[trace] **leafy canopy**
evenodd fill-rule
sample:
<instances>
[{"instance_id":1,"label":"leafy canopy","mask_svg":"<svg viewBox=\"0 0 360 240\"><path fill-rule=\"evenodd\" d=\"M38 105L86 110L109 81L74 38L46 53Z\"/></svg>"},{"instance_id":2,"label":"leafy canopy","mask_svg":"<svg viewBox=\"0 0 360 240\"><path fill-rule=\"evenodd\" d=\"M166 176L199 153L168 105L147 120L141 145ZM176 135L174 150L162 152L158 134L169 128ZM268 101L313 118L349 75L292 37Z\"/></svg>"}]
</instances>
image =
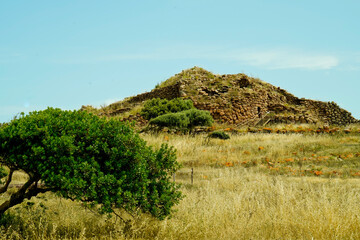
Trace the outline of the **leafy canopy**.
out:
<instances>
[{"instance_id":1,"label":"leafy canopy","mask_svg":"<svg viewBox=\"0 0 360 240\"><path fill-rule=\"evenodd\" d=\"M155 150L148 146L130 126L117 120L101 118L90 113L79 111L65 111L58 109L49 108L43 111L33 112L14 120L0 128L0 162L11 170L22 170L29 175L29 181L22 187L26 190L17 194L14 198L20 198L21 202L24 198L34 196L38 193L48 191L56 192L65 198L82 201L91 205L99 207L101 213L111 213L116 208L122 208L129 212L141 211L162 219L171 213L171 208L182 198L177 185L170 180L170 176L179 168L176 158L175 149L163 144L160 149ZM19 200L15 202L8 202L6 207L3 203L0 207L0 214L13 205L18 204ZM42 183L34 185L28 186L37 182Z\"/></svg>"},{"instance_id":2,"label":"leafy canopy","mask_svg":"<svg viewBox=\"0 0 360 240\"><path fill-rule=\"evenodd\" d=\"M194 109L193 102L190 100L185 100L181 98L176 98L171 100L156 98L155 98L145 102L144 106L141 111L140 113L145 119L149 120L165 114L172 113L180 112L185 110Z\"/></svg>"}]
</instances>

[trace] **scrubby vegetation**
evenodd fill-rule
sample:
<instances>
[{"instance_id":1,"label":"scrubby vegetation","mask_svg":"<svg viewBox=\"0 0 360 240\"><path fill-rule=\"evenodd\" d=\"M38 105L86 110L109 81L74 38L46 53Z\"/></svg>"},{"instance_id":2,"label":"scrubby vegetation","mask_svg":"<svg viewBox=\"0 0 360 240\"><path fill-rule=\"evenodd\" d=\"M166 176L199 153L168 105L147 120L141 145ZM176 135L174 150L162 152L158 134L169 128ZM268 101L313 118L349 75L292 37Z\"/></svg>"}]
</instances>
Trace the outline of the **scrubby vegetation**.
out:
<instances>
[{"instance_id":1,"label":"scrubby vegetation","mask_svg":"<svg viewBox=\"0 0 360 240\"><path fill-rule=\"evenodd\" d=\"M176 98L171 100L155 98L145 102L144 106L140 113L145 119L150 120L148 125L157 127L160 129L164 128L175 129L180 130L184 132L192 131L196 126L210 126L214 123L213 119L208 111L204 111L194 108L192 100L185 100L180 98Z\"/></svg>"},{"instance_id":2,"label":"scrubby vegetation","mask_svg":"<svg viewBox=\"0 0 360 240\"><path fill-rule=\"evenodd\" d=\"M183 111L175 113L171 113L159 116L149 121L149 125L154 125L161 128L167 127L170 128L176 128L187 131L191 131L197 126L212 126L213 120L209 112L196 109L191 109L189 110Z\"/></svg>"},{"instance_id":3,"label":"scrubby vegetation","mask_svg":"<svg viewBox=\"0 0 360 240\"><path fill-rule=\"evenodd\" d=\"M158 149L164 142L177 148L178 161L184 166L175 174L175 182L182 184L181 190L186 197L175 207L176 211L171 219L160 221L146 214L132 217L128 215L125 222L114 218L108 219L104 216L83 208L81 202L62 199L51 193L42 194L11 209L1 222L1 235L8 239L234 239L359 239L360 209L358 202L360 195L360 139L359 126L349 126L353 130L349 134L341 129L337 132L300 132L298 126L277 126L278 129L289 129L288 133L260 132L253 133L245 132L231 132L231 139L225 141L221 139L206 141L207 133L193 136L163 133L151 134L141 134L142 138ZM16 183L26 181L27 177L23 172L16 171L13 178ZM4 196L0 196L0 202L4 200ZM193 170L193 185L191 179Z\"/></svg>"},{"instance_id":4,"label":"scrubby vegetation","mask_svg":"<svg viewBox=\"0 0 360 240\"><path fill-rule=\"evenodd\" d=\"M155 98L145 102L144 106L141 111L140 113L145 119L149 120L165 114L171 113L175 113L191 109L194 109L193 102L190 100L185 100L180 98L176 98L171 100L156 98Z\"/></svg>"}]
</instances>

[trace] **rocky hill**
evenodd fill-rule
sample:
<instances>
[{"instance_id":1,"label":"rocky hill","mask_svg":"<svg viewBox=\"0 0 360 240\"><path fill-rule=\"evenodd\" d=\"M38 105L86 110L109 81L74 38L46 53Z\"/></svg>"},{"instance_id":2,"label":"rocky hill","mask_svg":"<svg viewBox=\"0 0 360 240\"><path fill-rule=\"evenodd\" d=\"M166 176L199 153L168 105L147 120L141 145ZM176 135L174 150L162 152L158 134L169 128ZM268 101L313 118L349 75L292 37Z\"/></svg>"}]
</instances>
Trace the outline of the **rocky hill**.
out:
<instances>
[{"instance_id":1,"label":"rocky hill","mask_svg":"<svg viewBox=\"0 0 360 240\"><path fill-rule=\"evenodd\" d=\"M235 125L246 125L250 126L271 124L276 123L322 123L332 125L345 125L360 122L352 116L351 113L341 108L335 102L328 102L316 101L302 98L298 98L285 90L244 74L235 74L217 75L199 67L195 67L190 69L184 70L160 84L156 88L149 92L143 93L126 99L120 102L114 103L103 109L102 113L110 116L123 115L127 119L143 121L139 115L137 115L144 101L157 97L162 98L171 99L179 97L192 100L196 108L209 111L213 117L217 122Z\"/></svg>"}]
</instances>

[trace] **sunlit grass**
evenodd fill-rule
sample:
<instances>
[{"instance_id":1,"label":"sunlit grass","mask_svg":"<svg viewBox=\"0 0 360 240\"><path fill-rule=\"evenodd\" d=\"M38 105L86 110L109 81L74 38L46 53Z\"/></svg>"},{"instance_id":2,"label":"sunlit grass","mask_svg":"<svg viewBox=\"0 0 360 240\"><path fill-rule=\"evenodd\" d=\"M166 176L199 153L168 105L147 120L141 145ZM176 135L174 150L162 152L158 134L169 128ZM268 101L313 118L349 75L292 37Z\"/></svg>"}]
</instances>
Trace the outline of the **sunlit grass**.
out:
<instances>
[{"instance_id":1,"label":"sunlit grass","mask_svg":"<svg viewBox=\"0 0 360 240\"><path fill-rule=\"evenodd\" d=\"M25 202L11 210L13 218L2 227L1 234L7 239L313 239L360 239L360 207L359 203L360 195L360 154L360 134L288 134L243 133L231 135L230 140L206 139L206 135L186 136L163 134L153 135L143 134L142 137L151 145L158 147L164 142L177 148L178 161L184 166L175 176L175 181L182 184L182 191L186 196L176 207L172 218L160 222L146 215L142 215L134 219L128 216L126 224L115 217L109 218L84 209L80 203L58 198L53 194L45 194ZM17 182L25 181L27 176L18 172L14 177ZM193 169L193 185L191 179Z\"/></svg>"},{"instance_id":2,"label":"sunlit grass","mask_svg":"<svg viewBox=\"0 0 360 240\"><path fill-rule=\"evenodd\" d=\"M270 134L260 133L256 134L246 133L244 134L232 135L231 140L207 139L205 134L193 136L166 135L164 134L143 136L150 144L159 147L162 143L166 142L175 147L178 151L178 161L186 167L193 167L210 166L214 167L233 166L240 165L244 167L255 167L268 172L272 169L284 174L299 175L314 175L316 171L323 171L320 175L350 177L357 177L360 167L360 135L345 135L315 134L311 135L295 134Z\"/></svg>"}]
</instances>

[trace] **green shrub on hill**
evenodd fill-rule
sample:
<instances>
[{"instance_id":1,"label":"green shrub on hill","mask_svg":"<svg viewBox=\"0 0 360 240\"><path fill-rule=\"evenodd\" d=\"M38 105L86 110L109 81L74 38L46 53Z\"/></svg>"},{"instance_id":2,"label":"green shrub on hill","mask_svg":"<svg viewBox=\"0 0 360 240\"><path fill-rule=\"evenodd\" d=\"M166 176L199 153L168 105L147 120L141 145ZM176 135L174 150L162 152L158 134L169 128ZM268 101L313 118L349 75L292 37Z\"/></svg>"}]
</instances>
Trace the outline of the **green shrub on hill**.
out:
<instances>
[{"instance_id":1,"label":"green shrub on hill","mask_svg":"<svg viewBox=\"0 0 360 240\"><path fill-rule=\"evenodd\" d=\"M188 117L187 116L184 112L181 112L177 113L170 113L159 116L150 120L149 124L151 125L155 125L161 128L163 127L180 128L182 129L187 128L190 122Z\"/></svg>"},{"instance_id":2,"label":"green shrub on hill","mask_svg":"<svg viewBox=\"0 0 360 240\"><path fill-rule=\"evenodd\" d=\"M155 98L145 102L144 106L140 113L145 119L149 120L165 114L172 113L180 112L186 110L192 109L194 108L193 104L191 100L185 100L180 98L176 98L171 100L156 98Z\"/></svg>"},{"instance_id":3,"label":"green shrub on hill","mask_svg":"<svg viewBox=\"0 0 360 240\"><path fill-rule=\"evenodd\" d=\"M193 128L197 126L211 126L214 122L214 121L209 111L200 110L196 109L191 109L183 112L188 116L189 120L189 123L188 128L192 129Z\"/></svg>"},{"instance_id":4,"label":"green shrub on hill","mask_svg":"<svg viewBox=\"0 0 360 240\"><path fill-rule=\"evenodd\" d=\"M131 213L143 212L148 213L157 218L162 219L171 213L171 208L180 200L181 195L176 184L171 181L171 176L179 167L174 149L164 144L159 150L154 150L142 139L134 131L129 125L117 120L101 118L85 111L63 111L59 109L48 108L47 110L29 113L27 117L23 115L0 128L0 163L10 169L5 185L0 190L0 194L10 194L10 199L0 204L0 218L6 210L36 195L50 191L58 193L62 197L83 202L90 206L98 206L101 213L111 213L118 208L123 209ZM18 170L27 173L28 179L21 188L15 192L7 189L13 172Z\"/></svg>"},{"instance_id":5,"label":"green shrub on hill","mask_svg":"<svg viewBox=\"0 0 360 240\"><path fill-rule=\"evenodd\" d=\"M211 126L213 123L213 119L209 112L201 110L195 109L191 109L189 110L183 111L175 113L170 113L162 115L150 120L149 125L154 125L161 128L165 127L172 128L176 128L184 130L189 130L191 131L194 127L199 126Z\"/></svg>"}]
</instances>

